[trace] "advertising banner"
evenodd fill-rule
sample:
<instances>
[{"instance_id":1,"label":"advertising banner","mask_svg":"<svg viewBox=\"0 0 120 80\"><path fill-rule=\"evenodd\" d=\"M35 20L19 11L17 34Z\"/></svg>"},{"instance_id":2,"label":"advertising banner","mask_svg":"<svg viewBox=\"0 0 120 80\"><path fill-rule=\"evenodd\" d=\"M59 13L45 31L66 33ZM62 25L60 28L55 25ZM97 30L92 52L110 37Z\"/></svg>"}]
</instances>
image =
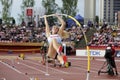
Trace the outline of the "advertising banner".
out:
<instances>
[{"instance_id":1,"label":"advertising banner","mask_svg":"<svg viewBox=\"0 0 120 80\"><path fill-rule=\"evenodd\" d=\"M105 50L90 50L90 56L103 57L104 57L105 53ZM76 50L76 56L87 56L87 50L83 49L85 50L78 50L80 49ZM116 50L116 57L120 57L120 50Z\"/></svg>"}]
</instances>

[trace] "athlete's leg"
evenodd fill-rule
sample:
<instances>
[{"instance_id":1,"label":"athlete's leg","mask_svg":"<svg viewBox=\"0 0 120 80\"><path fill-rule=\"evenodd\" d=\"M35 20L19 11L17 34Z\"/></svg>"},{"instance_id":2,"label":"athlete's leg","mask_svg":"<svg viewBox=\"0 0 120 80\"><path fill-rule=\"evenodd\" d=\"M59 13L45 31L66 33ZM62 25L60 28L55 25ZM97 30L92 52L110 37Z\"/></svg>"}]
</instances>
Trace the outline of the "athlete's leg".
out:
<instances>
[{"instance_id":1,"label":"athlete's leg","mask_svg":"<svg viewBox=\"0 0 120 80\"><path fill-rule=\"evenodd\" d=\"M48 56L52 58L55 58L57 52L55 48L53 46L54 42L53 44L53 40L49 45L47 57ZM62 64L63 66L64 63L62 55L57 55L57 58L61 65Z\"/></svg>"},{"instance_id":2,"label":"athlete's leg","mask_svg":"<svg viewBox=\"0 0 120 80\"><path fill-rule=\"evenodd\" d=\"M58 54L57 58L63 66L64 62L65 64L67 60L67 58L62 51L61 46L62 48L61 44L60 44L55 40L57 39L53 39L53 46L56 50Z\"/></svg>"},{"instance_id":3,"label":"athlete's leg","mask_svg":"<svg viewBox=\"0 0 120 80\"><path fill-rule=\"evenodd\" d=\"M62 65L64 65L63 55L62 57L62 55L58 55L57 58Z\"/></svg>"},{"instance_id":4,"label":"athlete's leg","mask_svg":"<svg viewBox=\"0 0 120 80\"><path fill-rule=\"evenodd\" d=\"M53 58L55 58L56 54L56 51L54 47L53 46L53 42L51 40L51 43L49 45L47 56Z\"/></svg>"},{"instance_id":5,"label":"athlete's leg","mask_svg":"<svg viewBox=\"0 0 120 80\"><path fill-rule=\"evenodd\" d=\"M58 43L56 39L53 39L53 46L57 52L59 56L62 52L62 45Z\"/></svg>"}]
</instances>

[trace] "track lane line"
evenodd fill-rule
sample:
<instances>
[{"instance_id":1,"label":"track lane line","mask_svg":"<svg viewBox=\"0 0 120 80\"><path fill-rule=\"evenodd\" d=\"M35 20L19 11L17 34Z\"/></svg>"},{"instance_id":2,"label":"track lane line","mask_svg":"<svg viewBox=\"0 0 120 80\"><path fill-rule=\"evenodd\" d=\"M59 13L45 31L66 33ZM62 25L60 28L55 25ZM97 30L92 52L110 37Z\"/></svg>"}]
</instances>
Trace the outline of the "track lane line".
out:
<instances>
[{"instance_id":1,"label":"track lane line","mask_svg":"<svg viewBox=\"0 0 120 80\"><path fill-rule=\"evenodd\" d=\"M14 68L6 63L1 61L0 62L0 63L4 64L4 65L13 70L20 74L24 74L23 73L15 68Z\"/></svg>"},{"instance_id":2,"label":"track lane line","mask_svg":"<svg viewBox=\"0 0 120 80\"><path fill-rule=\"evenodd\" d=\"M6 78L0 78L0 80L6 80Z\"/></svg>"},{"instance_id":3,"label":"track lane line","mask_svg":"<svg viewBox=\"0 0 120 80\"><path fill-rule=\"evenodd\" d=\"M49 69L59 72L66 74L70 74L69 73L64 71L52 68L48 66ZM30 63L33 64L40 66L40 64L29 61L25 61ZM41 66L46 68L46 66L42 65Z\"/></svg>"},{"instance_id":4,"label":"track lane line","mask_svg":"<svg viewBox=\"0 0 120 80\"><path fill-rule=\"evenodd\" d=\"M21 62L18 63L22 65L23 65L34 70L44 73L46 73L46 71L41 70L34 67L33 67Z\"/></svg>"},{"instance_id":5,"label":"track lane line","mask_svg":"<svg viewBox=\"0 0 120 80\"><path fill-rule=\"evenodd\" d=\"M1 63L14 71L24 76L24 75L28 78L31 76L25 75L25 73L21 71L10 65L2 61L0 61L0 63ZM15 61L14 64L16 62L17 65L18 63L17 62L19 61ZM5 80L7 80L6 77Z\"/></svg>"}]
</instances>

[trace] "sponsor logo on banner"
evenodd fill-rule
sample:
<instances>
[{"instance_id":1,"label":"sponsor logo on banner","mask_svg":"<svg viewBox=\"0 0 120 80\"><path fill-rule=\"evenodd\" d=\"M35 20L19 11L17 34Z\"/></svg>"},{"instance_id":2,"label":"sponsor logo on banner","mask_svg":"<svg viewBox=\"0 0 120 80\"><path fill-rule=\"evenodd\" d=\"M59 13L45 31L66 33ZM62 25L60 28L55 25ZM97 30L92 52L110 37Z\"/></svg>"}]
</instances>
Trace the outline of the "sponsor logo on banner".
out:
<instances>
[{"instance_id":1,"label":"sponsor logo on banner","mask_svg":"<svg viewBox=\"0 0 120 80\"><path fill-rule=\"evenodd\" d=\"M105 50L90 50L90 56L99 56L103 57L105 53ZM76 56L87 56L87 50L76 50Z\"/></svg>"},{"instance_id":2,"label":"sponsor logo on banner","mask_svg":"<svg viewBox=\"0 0 120 80\"><path fill-rule=\"evenodd\" d=\"M93 56L100 56L101 52L98 50L99 51L91 50L90 51L90 55ZM87 51L86 54L87 56Z\"/></svg>"},{"instance_id":3,"label":"sponsor logo on banner","mask_svg":"<svg viewBox=\"0 0 120 80\"><path fill-rule=\"evenodd\" d=\"M90 50L90 56L93 56L104 57L105 53L105 50ZM88 50L83 49L85 50L78 50L80 49L76 50L76 56L88 56L87 51ZM120 50L116 50L116 57L120 57Z\"/></svg>"}]
</instances>

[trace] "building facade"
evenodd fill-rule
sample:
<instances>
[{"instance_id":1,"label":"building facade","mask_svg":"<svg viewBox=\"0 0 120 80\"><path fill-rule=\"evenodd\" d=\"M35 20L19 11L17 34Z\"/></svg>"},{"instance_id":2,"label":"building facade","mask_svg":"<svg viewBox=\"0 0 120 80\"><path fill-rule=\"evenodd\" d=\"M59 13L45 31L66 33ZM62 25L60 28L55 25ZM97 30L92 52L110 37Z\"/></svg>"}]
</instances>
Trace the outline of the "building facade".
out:
<instances>
[{"instance_id":1,"label":"building facade","mask_svg":"<svg viewBox=\"0 0 120 80\"><path fill-rule=\"evenodd\" d=\"M110 24L117 24L117 21L115 20L118 20L117 17L118 19L117 14L119 10L120 12L120 0L104 0L104 5L103 3L104 8L104 12L103 17L104 15L104 20L108 22Z\"/></svg>"},{"instance_id":2,"label":"building facade","mask_svg":"<svg viewBox=\"0 0 120 80\"><path fill-rule=\"evenodd\" d=\"M84 24L87 24L88 21L90 21L94 22L96 13L96 0L85 0L84 5Z\"/></svg>"},{"instance_id":3,"label":"building facade","mask_svg":"<svg viewBox=\"0 0 120 80\"><path fill-rule=\"evenodd\" d=\"M117 14L118 18L118 27L120 27L120 12L119 10Z\"/></svg>"},{"instance_id":4,"label":"building facade","mask_svg":"<svg viewBox=\"0 0 120 80\"><path fill-rule=\"evenodd\" d=\"M99 0L99 22L102 22L104 19L104 0Z\"/></svg>"}]
</instances>

